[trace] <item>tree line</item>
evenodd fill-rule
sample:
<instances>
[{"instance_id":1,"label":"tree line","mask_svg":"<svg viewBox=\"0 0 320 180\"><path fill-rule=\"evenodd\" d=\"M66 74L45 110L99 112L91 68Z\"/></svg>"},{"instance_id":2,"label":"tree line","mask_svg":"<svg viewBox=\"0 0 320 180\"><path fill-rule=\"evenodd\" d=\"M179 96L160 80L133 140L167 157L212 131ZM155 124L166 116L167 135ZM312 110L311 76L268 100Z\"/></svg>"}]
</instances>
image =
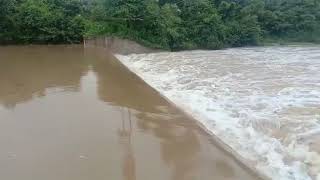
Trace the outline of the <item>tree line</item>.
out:
<instances>
[{"instance_id":1,"label":"tree line","mask_svg":"<svg viewBox=\"0 0 320 180\"><path fill-rule=\"evenodd\" d=\"M284 41L305 42L320 42L320 0L0 0L0 44L37 43L80 43L84 37L109 36L115 36L132 39L149 46L174 50L199 48L208 49L216 49L226 47L233 47L249 45L257 45L264 42Z\"/></svg>"}]
</instances>

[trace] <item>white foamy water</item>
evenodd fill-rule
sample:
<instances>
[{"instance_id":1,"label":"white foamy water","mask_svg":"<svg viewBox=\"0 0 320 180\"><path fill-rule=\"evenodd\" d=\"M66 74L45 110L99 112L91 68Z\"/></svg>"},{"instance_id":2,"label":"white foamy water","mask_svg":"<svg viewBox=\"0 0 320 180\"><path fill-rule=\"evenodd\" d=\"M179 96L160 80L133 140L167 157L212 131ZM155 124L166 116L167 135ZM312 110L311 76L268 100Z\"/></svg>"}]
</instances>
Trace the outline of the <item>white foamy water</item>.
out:
<instances>
[{"instance_id":1,"label":"white foamy water","mask_svg":"<svg viewBox=\"0 0 320 180\"><path fill-rule=\"evenodd\" d=\"M134 72L178 106L188 112L242 156L254 165L259 171L273 179L307 180L314 179L320 180L320 46L269 47L242 48L213 51L189 51L172 53L136 54L127 56L117 55L118 58Z\"/></svg>"}]
</instances>

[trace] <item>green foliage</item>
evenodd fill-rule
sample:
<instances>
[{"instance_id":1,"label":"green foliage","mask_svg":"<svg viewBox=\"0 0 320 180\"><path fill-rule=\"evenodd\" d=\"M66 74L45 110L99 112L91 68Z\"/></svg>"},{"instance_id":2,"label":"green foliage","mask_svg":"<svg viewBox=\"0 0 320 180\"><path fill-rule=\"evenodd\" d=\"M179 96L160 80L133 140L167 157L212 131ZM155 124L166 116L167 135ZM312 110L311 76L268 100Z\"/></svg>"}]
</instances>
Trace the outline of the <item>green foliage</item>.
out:
<instances>
[{"instance_id":1,"label":"green foliage","mask_svg":"<svg viewBox=\"0 0 320 180\"><path fill-rule=\"evenodd\" d=\"M320 6L318 0L210 0L117 0L96 0L100 13L94 10L88 18L96 22L88 31L88 36L103 35L115 35L149 43L164 48L168 48L173 50L201 48L208 49L215 49L225 47L253 45L257 45L264 41L272 39L274 40L283 39L290 41L308 41L317 42L320 38Z\"/></svg>"},{"instance_id":2,"label":"green foliage","mask_svg":"<svg viewBox=\"0 0 320 180\"><path fill-rule=\"evenodd\" d=\"M80 1L74 0L22 0L18 1L14 1L13 13L10 17L11 24L4 25L8 31L5 35L5 37L11 37L6 39L2 38L1 37L0 42L9 43L77 43L81 41L84 33L84 19L82 16L82 5ZM0 0L4 2L8 0Z\"/></svg>"},{"instance_id":3,"label":"green foliage","mask_svg":"<svg viewBox=\"0 0 320 180\"><path fill-rule=\"evenodd\" d=\"M83 37L108 36L115 36L132 39L149 46L174 50L199 48L206 49L216 49L226 47L253 45L257 45L265 41L293 41L320 42L320 0L0 0L0 43L80 43Z\"/></svg>"},{"instance_id":4,"label":"green foliage","mask_svg":"<svg viewBox=\"0 0 320 180\"><path fill-rule=\"evenodd\" d=\"M233 46L252 45L256 45L260 42L261 38L261 28L258 22L257 16L256 14L261 11L261 7L258 2L257 4L253 2L246 6L241 6L241 4L237 4L233 2L230 3L225 1L222 1L219 6L219 11L222 15L222 17L227 28L226 36L227 36L226 40L229 45Z\"/></svg>"},{"instance_id":5,"label":"green foliage","mask_svg":"<svg viewBox=\"0 0 320 180\"><path fill-rule=\"evenodd\" d=\"M14 21L12 17L14 14L16 1L14 0L0 0L0 43L6 43L12 41L12 39L14 32L13 30L15 29Z\"/></svg>"}]
</instances>

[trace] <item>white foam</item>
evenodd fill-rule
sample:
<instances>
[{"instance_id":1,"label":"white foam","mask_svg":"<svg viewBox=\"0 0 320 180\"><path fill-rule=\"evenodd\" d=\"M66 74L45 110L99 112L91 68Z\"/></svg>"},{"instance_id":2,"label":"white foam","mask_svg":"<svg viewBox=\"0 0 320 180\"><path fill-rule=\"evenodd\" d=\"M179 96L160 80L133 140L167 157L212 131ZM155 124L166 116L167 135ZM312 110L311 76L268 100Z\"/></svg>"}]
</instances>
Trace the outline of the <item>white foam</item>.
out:
<instances>
[{"instance_id":1,"label":"white foam","mask_svg":"<svg viewBox=\"0 0 320 180\"><path fill-rule=\"evenodd\" d=\"M320 148L314 148L312 144L317 143L316 139L320 137L320 47L295 47L272 47L242 48L214 51L189 51L173 53L135 54L127 56L117 55L121 62L128 66L131 70L141 77L148 83L180 107L185 109L222 140L236 150L243 157L256 163L257 169L273 179L293 179L297 180L320 179Z\"/></svg>"}]
</instances>

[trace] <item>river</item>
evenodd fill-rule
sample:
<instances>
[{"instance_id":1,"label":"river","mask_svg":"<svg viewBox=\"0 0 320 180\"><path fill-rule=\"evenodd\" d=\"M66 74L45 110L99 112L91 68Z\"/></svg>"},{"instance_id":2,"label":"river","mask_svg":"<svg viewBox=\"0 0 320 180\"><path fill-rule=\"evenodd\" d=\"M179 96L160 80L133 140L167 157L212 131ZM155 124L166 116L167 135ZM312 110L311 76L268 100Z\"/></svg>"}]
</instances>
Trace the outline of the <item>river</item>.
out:
<instances>
[{"instance_id":1,"label":"river","mask_svg":"<svg viewBox=\"0 0 320 180\"><path fill-rule=\"evenodd\" d=\"M9 46L0 48L0 180L100 180L104 179L123 180L208 180L216 179L225 180L240 179L244 180L259 179L255 173L238 161L216 144L209 134L200 127L195 120L190 118L170 104L155 91L121 65L118 61L103 50L98 48L86 49L80 46ZM307 111L310 116L318 110ZM150 66L153 70L160 67ZM183 82L191 81L186 78ZM196 87L190 84L190 88ZM180 62L171 61L176 64Z\"/></svg>"},{"instance_id":2,"label":"river","mask_svg":"<svg viewBox=\"0 0 320 180\"><path fill-rule=\"evenodd\" d=\"M260 172L273 179L290 180L302 180L315 179L320 180L320 46L314 45L299 45L295 46L283 46L240 48L212 51L201 51L167 52L146 54L116 55L122 62L164 96L197 120L204 126L207 131L218 137L249 163L253 165Z\"/></svg>"}]
</instances>

